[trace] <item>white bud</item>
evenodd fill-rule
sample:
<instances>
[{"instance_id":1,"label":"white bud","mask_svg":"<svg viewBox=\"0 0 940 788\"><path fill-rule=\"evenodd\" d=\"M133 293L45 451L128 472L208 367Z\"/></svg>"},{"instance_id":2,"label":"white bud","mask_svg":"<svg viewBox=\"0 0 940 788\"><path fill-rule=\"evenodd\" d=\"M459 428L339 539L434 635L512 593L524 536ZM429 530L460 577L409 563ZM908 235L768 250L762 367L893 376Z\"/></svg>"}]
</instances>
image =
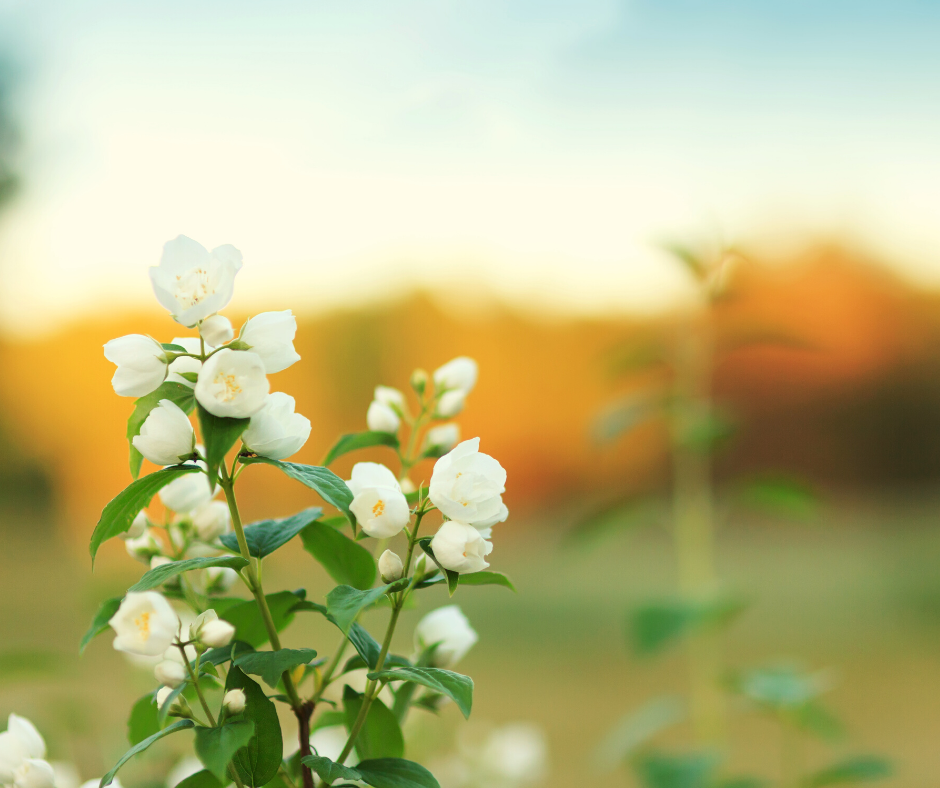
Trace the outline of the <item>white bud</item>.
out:
<instances>
[{"instance_id":1,"label":"white bud","mask_svg":"<svg viewBox=\"0 0 940 788\"><path fill-rule=\"evenodd\" d=\"M160 554L162 550L160 543L154 537L148 529L141 536L133 538L128 538L124 540L126 550L130 556L137 560L149 565L153 557Z\"/></svg>"},{"instance_id":2,"label":"white bud","mask_svg":"<svg viewBox=\"0 0 940 788\"><path fill-rule=\"evenodd\" d=\"M137 539L144 535L149 524L148 518L145 511L140 511L135 517L131 524L130 528L120 536L124 541Z\"/></svg>"},{"instance_id":3,"label":"white bud","mask_svg":"<svg viewBox=\"0 0 940 788\"><path fill-rule=\"evenodd\" d=\"M176 382L191 388L195 387L195 382L182 377L182 373L198 373L203 363L199 359L188 356L181 356L170 362L167 378L167 382ZM199 354L203 348L198 337L174 337L170 343L184 348L188 353ZM204 352L209 353L213 348L205 345Z\"/></svg>"},{"instance_id":4,"label":"white bud","mask_svg":"<svg viewBox=\"0 0 940 788\"><path fill-rule=\"evenodd\" d=\"M429 545L438 563L446 569L460 573L467 574L483 570L489 566L485 558L493 549L492 543L485 540L478 530L471 525L452 520L443 523Z\"/></svg>"},{"instance_id":5,"label":"white bud","mask_svg":"<svg viewBox=\"0 0 940 788\"><path fill-rule=\"evenodd\" d=\"M223 704L228 711L233 714L237 714L243 711L246 705L246 695L242 689L232 689L225 694L223 700Z\"/></svg>"},{"instance_id":6,"label":"white bud","mask_svg":"<svg viewBox=\"0 0 940 788\"><path fill-rule=\"evenodd\" d=\"M455 665L478 640L477 634L472 628L466 617L457 605L449 605L432 611L419 622L415 630L415 645L419 652L437 644L432 660L433 666L446 668Z\"/></svg>"},{"instance_id":7,"label":"white bud","mask_svg":"<svg viewBox=\"0 0 940 788\"><path fill-rule=\"evenodd\" d=\"M433 374L434 383L438 393L443 391L460 390L467 394L471 392L477 380L478 368L477 362L468 357L462 356L454 359L439 367Z\"/></svg>"},{"instance_id":8,"label":"white bud","mask_svg":"<svg viewBox=\"0 0 940 788\"><path fill-rule=\"evenodd\" d=\"M167 374L167 356L160 343L148 336L133 334L110 340L104 347L104 356L118 367L111 381L114 390L119 396L142 397L156 390L163 382Z\"/></svg>"},{"instance_id":9,"label":"white bud","mask_svg":"<svg viewBox=\"0 0 940 788\"><path fill-rule=\"evenodd\" d=\"M192 523L198 537L201 541L210 542L229 531L231 519L230 511L226 502L215 500L204 503L192 512Z\"/></svg>"},{"instance_id":10,"label":"white bud","mask_svg":"<svg viewBox=\"0 0 940 788\"><path fill-rule=\"evenodd\" d=\"M185 698L180 694L175 697L171 703L168 710L169 714L173 716L190 716L191 712ZM158 708L162 709L166 703L170 695L175 691L172 687L164 686L157 691L156 698Z\"/></svg>"},{"instance_id":11,"label":"white bud","mask_svg":"<svg viewBox=\"0 0 940 788\"><path fill-rule=\"evenodd\" d=\"M449 423L434 427L428 430L425 440L425 444L426 450L434 449L439 455L450 451L456 446L460 439L460 428L458 424L454 423Z\"/></svg>"},{"instance_id":12,"label":"white bud","mask_svg":"<svg viewBox=\"0 0 940 788\"><path fill-rule=\"evenodd\" d=\"M152 570L157 568L161 566L173 563L173 561L171 558L161 555L154 555L150 561L150 569Z\"/></svg>"},{"instance_id":13,"label":"white bud","mask_svg":"<svg viewBox=\"0 0 940 788\"><path fill-rule=\"evenodd\" d=\"M152 409L140 429L140 433L132 438L132 444L142 455L155 464L164 466L177 464L192 456L195 445L195 434L189 418L174 402L164 399L159 402L157 407Z\"/></svg>"},{"instance_id":14,"label":"white bud","mask_svg":"<svg viewBox=\"0 0 940 788\"><path fill-rule=\"evenodd\" d=\"M208 345L218 347L230 341L234 338L234 331L231 322L224 316L217 314L204 319L199 328L200 335Z\"/></svg>"},{"instance_id":15,"label":"white bud","mask_svg":"<svg viewBox=\"0 0 940 788\"><path fill-rule=\"evenodd\" d=\"M382 554L378 562L378 568L383 582L388 583L394 582L402 577L404 573L404 568L401 558L395 553L387 549Z\"/></svg>"},{"instance_id":16,"label":"white bud","mask_svg":"<svg viewBox=\"0 0 940 788\"><path fill-rule=\"evenodd\" d=\"M399 415L388 405L375 399L370 405L368 409L366 419L369 430L377 432L394 433L398 431L401 421Z\"/></svg>"},{"instance_id":17,"label":"white bud","mask_svg":"<svg viewBox=\"0 0 940 788\"><path fill-rule=\"evenodd\" d=\"M281 392L273 392L267 396L262 408L252 416L248 427L242 435L242 439L246 447L258 455L278 460L285 459L300 450L310 436L311 424L307 418L295 411L295 401L293 397Z\"/></svg>"},{"instance_id":18,"label":"white bud","mask_svg":"<svg viewBox=\"0 0 940 788\"><path fill-rule=\"evenodd\" d=\"M406 413L406 404L404 394L400 390L390 387L380 385L375 388L374 393L374 400L387 406L400 415Z\"/></svg>"},{"instance_id":19,"label":"white bud","mask_svg":"<svg viewBox=\"0 0 940 788\"><path fill-rule=\"evenodd\" d=\"M505 490L506 472L495 459L479 451L479 437L461 443L435 463L429 487L429 498L443 514L452 519L471 524L481 521L487 521L503 512L504 508L501 496Z\"/></svg>"},{"instance_id":20,"label":"white bud","mask_svg":"<svg viewBox=\"0 0 940 788\"><path fill-rule=\"evenodd\" d=\"M262 313L247 320L240 332L239 340L249 346L250 350L259 356L267 373L271 374L284 370L300 359L294 348L293 341L297 331L296 319L289 310Z\"/></svg>"},{"instance_id":21,"label":"white bud","mask_svg":"<svg viewBox=\"0 0 940 788\"><path fill-rule=\"evenodd\" d=\"M220 648L229 645L235 633L235 627L227 621L216 619L217 620L207 621L203 626L199 638L202 643L212 648Z\"/></svg>"},{"instance_id":22,"label":"white bud","mask_svg":"<svg viewBox=\"0 0 940 788\"><path fill-rule=\"evenodd\" d=\"M226 591L231 588L238 578L238 574L235 570L228 567L210 567L205 570L206 582L206 590L209 592L221 592Z\"/></svg>"},{"instance_id":23,"label":"white bud","mask_svg":"<svg viewBox=\"0 0 940 788\"><path fill-rule=\"evenodd\" d=\"M439 418L451 418L457 415L463 410L466 396L466 392L462 390L456 389L447 391L440 397L435 410L435 416Z\"/></svg>"},{"instance_id":24,"label":"white bud","mask_svg":"<svg viewBox=\"0 0 940 788\"><path fill-rule=\"evenodd\" d=\"M163 660L156 665L154 669L155 678L162 684L167 687L174 688L178 686L186 680L187 674L186 668L179 661Z\"/></svg>"}]
</instances>

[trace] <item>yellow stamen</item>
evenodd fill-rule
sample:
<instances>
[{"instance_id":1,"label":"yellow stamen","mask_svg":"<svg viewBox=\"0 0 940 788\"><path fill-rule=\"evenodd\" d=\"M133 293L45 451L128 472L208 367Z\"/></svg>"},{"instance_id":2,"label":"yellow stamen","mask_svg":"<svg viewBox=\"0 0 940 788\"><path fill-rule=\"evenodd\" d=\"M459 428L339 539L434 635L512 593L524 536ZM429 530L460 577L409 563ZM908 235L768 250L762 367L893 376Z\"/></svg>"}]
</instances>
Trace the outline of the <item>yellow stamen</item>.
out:
<instances>
[{"instance_id":1,"label":"yellow stamen","mask_svg":"<svg viewBox=\"0 0 940 788\"><path fill-rule=\"evenodd\" d=\"M372 512L374 517L378 517L384 514L385 504L383 500L379 500L372 508Z\"/></svg>"},{"instance_id":2,"label":"yellow stamen","mask_svg":"<svg viewBox=\"0 0 940 788\"><path fill-rule=\"evenodd\" d=\"M141 640L146 641L150 635L150 619L153 614L151 611L141 613L138 617L133 620L138 629Z\"/></svg>"}]
</instances>

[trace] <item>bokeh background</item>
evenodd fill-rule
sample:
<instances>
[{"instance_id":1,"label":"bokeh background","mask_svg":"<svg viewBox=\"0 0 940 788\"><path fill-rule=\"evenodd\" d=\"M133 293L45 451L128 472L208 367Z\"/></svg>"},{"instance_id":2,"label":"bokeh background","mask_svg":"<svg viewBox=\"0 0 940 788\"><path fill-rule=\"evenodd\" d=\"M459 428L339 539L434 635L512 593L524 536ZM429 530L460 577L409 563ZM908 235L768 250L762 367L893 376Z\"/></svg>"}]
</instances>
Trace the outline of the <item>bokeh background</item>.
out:
<instances>
[{"instance_id":1,"label":"bokeh background","mask_svg":"<svg viewBox=\"0 0 940 788\"><path fill-rule=\"evenodd\" d=\"M499 528L493 566L512 575L519 593L483 587L459 599L482 639L460 668L475 677L474 736L504 723L529 722L545 732L550 760L540 785L633 784L627 769L594 777L595 747L626 712L659 693L681 692L686 678L681 651L653 661L632 657L625 633L626 610L676 585L669 533L627 517L579 528L604 502L662 487L670 476L666 431L652 420L612 444L594 440L597 415L637 384L619 373L624 350L672 332L695 295L689 271L662 247L677 241L704 253L735 247L732 295L717 308L716 321L733 337L774 331L795 341L771 346L743 342L715 367L715 396L733 417L736 433L717 456L714 479L722 502L717 561L724 583L745 593L752 605L728 633L725 653L730 667L794 657L837 678L828 704L847 721L847 740L806 752L811 766L844 752L879 752L896 761L895 786L934 786L940 774L940 529L940 223L937 218L940 176L940 6L921 2L665 2L223 3L7 2L0 7L0 424L5 461L0 480L0 714L25 713L46 733L54 758L75 762L86 779L102 774L123 750L125 713L153 681L98 640L79 661L76 646L100 599L121 592L141 572L119 544L106 545L93 574L85 547L102 506L128 482L124 425L132 403L115 397L101 347L109 338L136 331L168 340L180 333L151 296L147 275L165 241L183 232L210 247L232 242L246 257L229 313L234 323L259 310L293 308L302 362L277 378L315 425L299 461L317 463L340 433L361 429L375 383L404 388L413 367L432 369L455 355L473 355L482 372L460 425L507 468L510 521ZM791 517L764 516L735 503L733 479L770 473L798 480L815 498ZM780 743L776 727L737 707L731 721L733 769L776 778ZM306 490L262 472L245 478L248 518L289 514L310 503ZM328 588L322 572L295 544L269 560L269 586L306 587L314 599ZM442 759L460 735L454 708L412 730L415 750ZM127 772L126 784L150 785L174 755L170 745ZM400 648L421 612L446 600L443 592L406 616ZM687 739L681 725L664 743Z\"/></svg>"}]
</instances>

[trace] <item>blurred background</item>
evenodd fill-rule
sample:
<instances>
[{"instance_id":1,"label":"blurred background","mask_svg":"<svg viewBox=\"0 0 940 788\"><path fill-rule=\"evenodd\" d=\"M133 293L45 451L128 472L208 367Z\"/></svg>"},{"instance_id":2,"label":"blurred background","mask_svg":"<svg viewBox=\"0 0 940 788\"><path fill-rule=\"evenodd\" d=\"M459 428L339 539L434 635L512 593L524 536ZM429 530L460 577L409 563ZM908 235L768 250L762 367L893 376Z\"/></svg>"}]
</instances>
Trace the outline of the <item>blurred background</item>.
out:
<instances>
[{"instance_id":1,"label":"blurred background","mask_svg":"<svg viewBox=\"0 0 940 788\"><path fill-rule=\"evenodd\" d=\"M299 461L318 463L340 433L364 429L366 408L378 383L404 388L413 367L433 368L460 354L477 358L482 374L459 424L507 468L510 520L499 529L492 565L512 575L519 594L486 587L457 597L482 639L460 667L477 679L473 724L464 729L453 707L410 732L416 750L438 760L503 724L535 725L547 741L547 763L537 785L635 784L627 768L594 777L596 747L625 714L658 694L682 692L687 678L681 649L651 660L633 654L625 624L630 607L676 586L671 534L633 514L592 517L610 503L670 487L669 431L658 419L643 420L616 441L598 441L597 418L648 382L625 357L677 332L696 300L695 278L668 246L678 242L706 257L734 249L728 288L709 318L727 343L713 365L713 392L735 434L714 449L718 574L751 603L727 633L724 652L729 669L788 657L833 674L828 706L846 721L846 738L806 749L808 766L822 766L838 753L877 752L896 762L892 786L935 786L940 775L940 529L940 223L937 219L940 176L940 6L931 3L590 0L575 2L222 3L6 2L0 4L0 424L5 460L0 482L0 714L24 713L44 731L54 758L77 763L83 778L99 777L126 747L123 727L130 704L154 683L99 639L79 661L77 644L101 598L122 592L141 572L119 544L107 544L92 574L86 544L102 507L128 482L124 428L133 403L114 397L101 345L120 334L183 335L152 298L147 273L166 241L182 232L210 247L232 242L246 257L228 313L235 325L256 311L291 308L298 315L301 362L277 378L314 425ZM732 707L730 769L777 779L779 732L746 708ZM248 519L293 513L311 502L305 489L265 472L244 477ZM773 474L801 491L786 517L736 505L737 480ZM329 587L321 570L295 544L269 560L269 587L305 587L315 600ZM170 744L127 771L126 785L150 785L175 756ZM439 588L407 616L409 623L447 597ZM682 724L662 738L666 747L686 740Z\"/></svg>"}]
</instances>

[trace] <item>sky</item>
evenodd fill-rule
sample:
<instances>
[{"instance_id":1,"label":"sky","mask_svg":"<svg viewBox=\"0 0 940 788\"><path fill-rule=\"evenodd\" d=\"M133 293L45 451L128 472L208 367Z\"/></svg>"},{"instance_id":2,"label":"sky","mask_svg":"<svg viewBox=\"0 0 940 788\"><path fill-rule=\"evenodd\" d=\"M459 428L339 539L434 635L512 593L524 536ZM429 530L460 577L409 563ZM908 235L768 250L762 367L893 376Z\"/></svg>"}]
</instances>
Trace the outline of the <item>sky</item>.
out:
<instances>
[{"instance_id":1,"label":"sky","mask_svg":"<svg viewBox=\"0 0 940 788\"><path fill-rule=\"evenodd\" d=\"M821 0L472 0L373 2L59 2L0 0L0 50L17 69L24 186L17 202L0 217L0 331L47 332L89 315L154 306L146 274L166 241L182 232L210 247L231 242L246 256L237 296L239 307L311 310L371 304L419 286L433 289L455 307L473 310L485 292L534 313L592 314L659 311L688 296L684 274L658 250L662 241L749 243L779 254L815 238L843 238L891 261L905 277L940 287L940 3Z\"/></svg>"}]
</instances>

